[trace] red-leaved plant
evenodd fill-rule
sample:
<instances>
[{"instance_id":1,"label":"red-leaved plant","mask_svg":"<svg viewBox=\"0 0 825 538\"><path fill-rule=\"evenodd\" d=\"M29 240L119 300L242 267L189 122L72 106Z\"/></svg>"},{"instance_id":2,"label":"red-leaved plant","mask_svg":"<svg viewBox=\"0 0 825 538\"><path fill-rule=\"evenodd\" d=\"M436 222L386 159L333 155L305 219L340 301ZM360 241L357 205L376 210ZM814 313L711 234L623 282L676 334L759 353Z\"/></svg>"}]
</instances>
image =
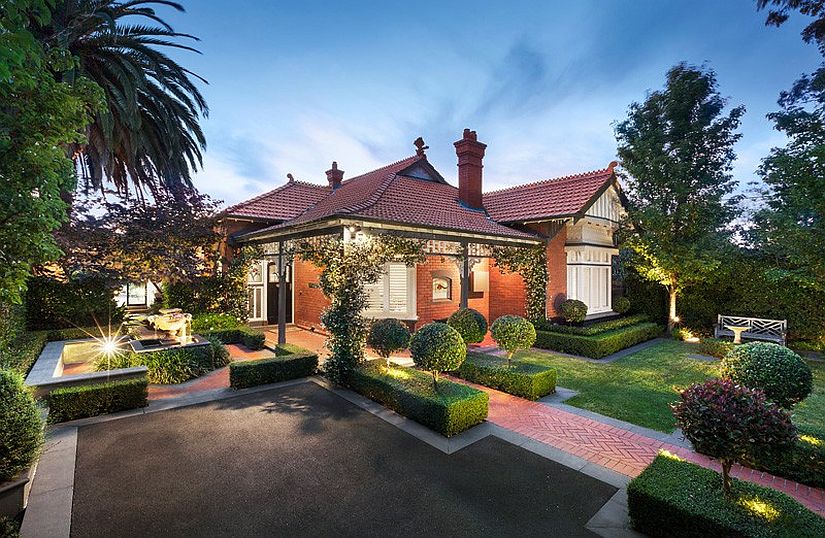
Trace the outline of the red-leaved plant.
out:
<instances>
[{"instance_id":1,"label":"red-leaved plant","mask_svg":"<svg viewBox=\"0 0 825 538\"><path fill-rule=\"evenodd\" d=\"M727 497L731 494L730 471L733 463L750 458L763 459L779 455L782 450L792 447L796 440L796 430L787 411L768 401L762 391L751 389L728 380L716 379L693 385L680 393L681 401L672 406L674 415L685 436L698 452L718 459L722 465L723 491Z\"/></svg>"}]
</instances>

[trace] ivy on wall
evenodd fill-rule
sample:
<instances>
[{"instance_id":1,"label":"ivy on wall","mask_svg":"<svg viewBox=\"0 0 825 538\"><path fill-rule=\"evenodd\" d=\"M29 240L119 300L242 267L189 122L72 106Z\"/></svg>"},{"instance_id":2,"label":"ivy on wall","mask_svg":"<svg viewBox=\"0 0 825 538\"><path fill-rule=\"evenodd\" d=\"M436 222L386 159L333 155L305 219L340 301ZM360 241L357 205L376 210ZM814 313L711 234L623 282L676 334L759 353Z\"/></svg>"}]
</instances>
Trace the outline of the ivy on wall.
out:
<instances>
[{"instance_id":1,"label":"ivy on wall","mask_svg":"<svg viewBox=\"0 0 825 538\"><path fill-rule=\"evenodd\" d=\"M525 283L526 291L526 316L531 322L543 321L546 317L546 288L548 283L546 252L544 243L531 247L493 247L492 252L496 266L504 273L517 273L521 275Z\"/></svg>"},{"instance_id":2,"label":"ivy on wall","mask_svg":"<svg viewBox=\"0 0 825 538\"><path fill-rule=\"evenodd\" d=\"M391 261L402 262L410 266L425 261L423 241L387 235L377 235L345 242L340 236L330 236L304 241L299 248L300 256L320 269L319 286L330 301L330 305L321 316L321 321L330 334L326 344L331 354L325 365L326 375L335 383L345 383L350 372L364 360L365 344L370 322L361 315L368 305L368 296L364 286L378 282L383 273L385 264Z\"/></svg>"}]
</instances>

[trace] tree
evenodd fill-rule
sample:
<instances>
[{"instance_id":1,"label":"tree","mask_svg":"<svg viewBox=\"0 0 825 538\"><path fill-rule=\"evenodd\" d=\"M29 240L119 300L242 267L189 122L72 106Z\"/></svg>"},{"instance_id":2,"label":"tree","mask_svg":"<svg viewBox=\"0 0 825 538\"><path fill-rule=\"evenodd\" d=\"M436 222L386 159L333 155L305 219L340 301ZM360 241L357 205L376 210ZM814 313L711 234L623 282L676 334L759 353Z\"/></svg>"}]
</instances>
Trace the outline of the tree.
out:
<instances>
[{"instance_id":1,"label":"tree","mask_svg":"<svg viewBox=\"0 0 825 538\"><path fill-rule=\"evenodd\" d=\"M47 52L37 43L28 27L30 18L45 24L50 16L47 1L5 2L0 9L0 141L0 286L0 303L17 303L21 301L32 265L48 263L61 254L51 233L66 219L66 205L59 194L74 188L76 180L71 160L67 157L66 146L83 142L82 134L90 118L90 114L100 103L99 87L80 77L71 84L56 81L49 71L65 65L67 61L65 51L57 48Z\"/></svg>"},{"instance_id":2,"label":"tree","mask_svg":"<svg viewBox=\"0 0 825 538\"><path fill-rule=\"evenodd\" d=\"M643 103L632 103L626 120L615 125L619 156L624 170L621 174L625 182L629 201L624 228L627 236L625 245L635 253L631 263L641 276L664 286L669 294L669 331L677 321L676 300L678 294L686 287L704 280L719 264L730 234L729 225L737 214L738 197L731 195L736 185L731 173L734 156L733 146L741 136L737 131L745 107L736 107L725 114L727 101L719 93L714 72L708 69L692 67L682 63L668 70L665 89L651 92Z\"/></svg>"},{"instance_id":3,"label":"tree","mask_svg":"<svg viewBox=\"0 0 825 538\"><path fill-rule=\"evenodd\" d=\"M76 60L64 68L55 70L58 80L70 82L85 76L103 88L106 106L98 111L89 127L86 140L74 142L71 148L83 177L92 188L102 190L104 180L110 181L121 195L127 194L131 185L141 197L146 189L154 195L160 190L177 195L192 190L191 173L201 165L205 138L199 123L200 117L208 114L207 104L193 80L205 81L169 57L163 50L198 51L181 40L198 40L193 36L177 32L155 12L154 6L161 5L183 12L184 8L178 3L166 0L57 0L54 17L35 25L37 37L48 47L64 47Z\"/></svg>"},{"instance_id":4,"label":"tree","mask_svg":"<svg viewBox=\"0 0 825 538\"><path fill-rule=\"evenodd\" d=\"M406 349L409 345L411 336L408 328L401 321L391 318L376 320L371 324L367 340L367 345L376 351L380 356L386 360L388 368L390 365L390 358L391 354Z\"/></svg>"},{"instance_id":5,"label":"tree","mask_svg":"<svg viewBox=\"0 0 825 538\"><path fill-rule=\"evenodd\" d=\"M444 371L452 371L458 369L465 360L467 353L467 346L458 331L445 323L433 322L424 326L413 334L410 344L410 350L413 361L416 366L432 373L434 387L437 391L439 374Z\"/></svg>"},{"instance_id":6,"label":"tree","mask_svg":"<svg viewBox=\"0 0 825 538\"><path fill-rule=\"evenodd\" d=\"M513 315L505 315L496 319L491 326L491 334L497 345L504 349L507 354L508 367L510 366L512 358L516 351L529 348L534 344L537 336L534 325L529 321L519 316Z\"/></svg>"}]
</instances>

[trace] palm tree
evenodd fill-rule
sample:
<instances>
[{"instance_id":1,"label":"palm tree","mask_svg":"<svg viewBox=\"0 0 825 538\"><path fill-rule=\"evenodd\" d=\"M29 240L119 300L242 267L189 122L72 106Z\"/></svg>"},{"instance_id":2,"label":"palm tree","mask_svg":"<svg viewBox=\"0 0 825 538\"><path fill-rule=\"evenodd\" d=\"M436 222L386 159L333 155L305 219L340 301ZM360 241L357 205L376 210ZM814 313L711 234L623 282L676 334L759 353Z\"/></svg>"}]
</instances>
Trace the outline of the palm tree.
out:
<instances>
[{"instance_id":1,"label":"palm tree","mask_svg":"<svg viewBox=\"0 0 825 538\"><path fill-rule=\"evenodd\" d=\"M204 79L180 65L163 52L172 49L200 52L184 42L199 40L194 36L177 32L155 13L155 5L167 6L183 13L184 9L179 3L165 0L57 0L50 25L37 28L38 36L46 45L66 49L76 58L73 69L57 74L62 80L71 81L84 76L102 87L106 106L94 113L85 144L72 148L79 175L87 187L103 191L105 181L111 182L119 195L129 195L130 186L140 198L147 192L155 193L160 189L173 194L192 191L191 173L202 165L202 153L206 143L199 119L208 115L208 108L203 96L194 83L194 79L206 83ZM138 18L149 19L149 24L133 24Z\"/></svg>"}]
</instances>

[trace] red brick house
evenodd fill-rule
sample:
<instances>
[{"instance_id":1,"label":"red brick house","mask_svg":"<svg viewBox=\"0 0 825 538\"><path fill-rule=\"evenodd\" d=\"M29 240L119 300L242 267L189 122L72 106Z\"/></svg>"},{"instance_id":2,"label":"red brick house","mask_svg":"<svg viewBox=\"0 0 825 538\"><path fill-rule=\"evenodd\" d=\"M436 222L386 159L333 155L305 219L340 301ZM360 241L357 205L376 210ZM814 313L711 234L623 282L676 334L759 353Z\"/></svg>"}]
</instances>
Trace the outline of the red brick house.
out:
<instances>
[{"instance_id":1,"label":"red brick house","mask_svg":"<svg viewBox=\"0 0 825 538\"><path fill-rule=\"evenodd\" d=\"M341 234L345 240L363 233L393 233L427 240L427 261L411 269L401 264L388 264L383 280L370 288L369 317L391 317L406 320L415 327L447 317L463 303L478 310L491 320L508 313L525 314L525 285L520 275L500 272L489 252L490 245L522 247L545 245L547 256L547 316L555 317L557 304L566 297L584 300L593 316L610 314L612 302L612 260L618 252L613 238L621 214L622 194L611 163L606 169L529 183L493 192L483 192L482 165L486 145L479 142L474 131L466 130L455 146L458 159L458 188L450 184L428 161L422 139L416 140L417 154L347 180L334 161L328 172L325 186L292 179L276 189L225 209L222 220L230 247L253 243L264 245L264 258L251 269L248 282L250 323L278 323L280 282L286 283L282 293L284 322L304 327L318 327L327 301L318 286L319 271L299 258L279 273L277 248L282 241L331 234Z\"/></svg>"}]
</instances>

